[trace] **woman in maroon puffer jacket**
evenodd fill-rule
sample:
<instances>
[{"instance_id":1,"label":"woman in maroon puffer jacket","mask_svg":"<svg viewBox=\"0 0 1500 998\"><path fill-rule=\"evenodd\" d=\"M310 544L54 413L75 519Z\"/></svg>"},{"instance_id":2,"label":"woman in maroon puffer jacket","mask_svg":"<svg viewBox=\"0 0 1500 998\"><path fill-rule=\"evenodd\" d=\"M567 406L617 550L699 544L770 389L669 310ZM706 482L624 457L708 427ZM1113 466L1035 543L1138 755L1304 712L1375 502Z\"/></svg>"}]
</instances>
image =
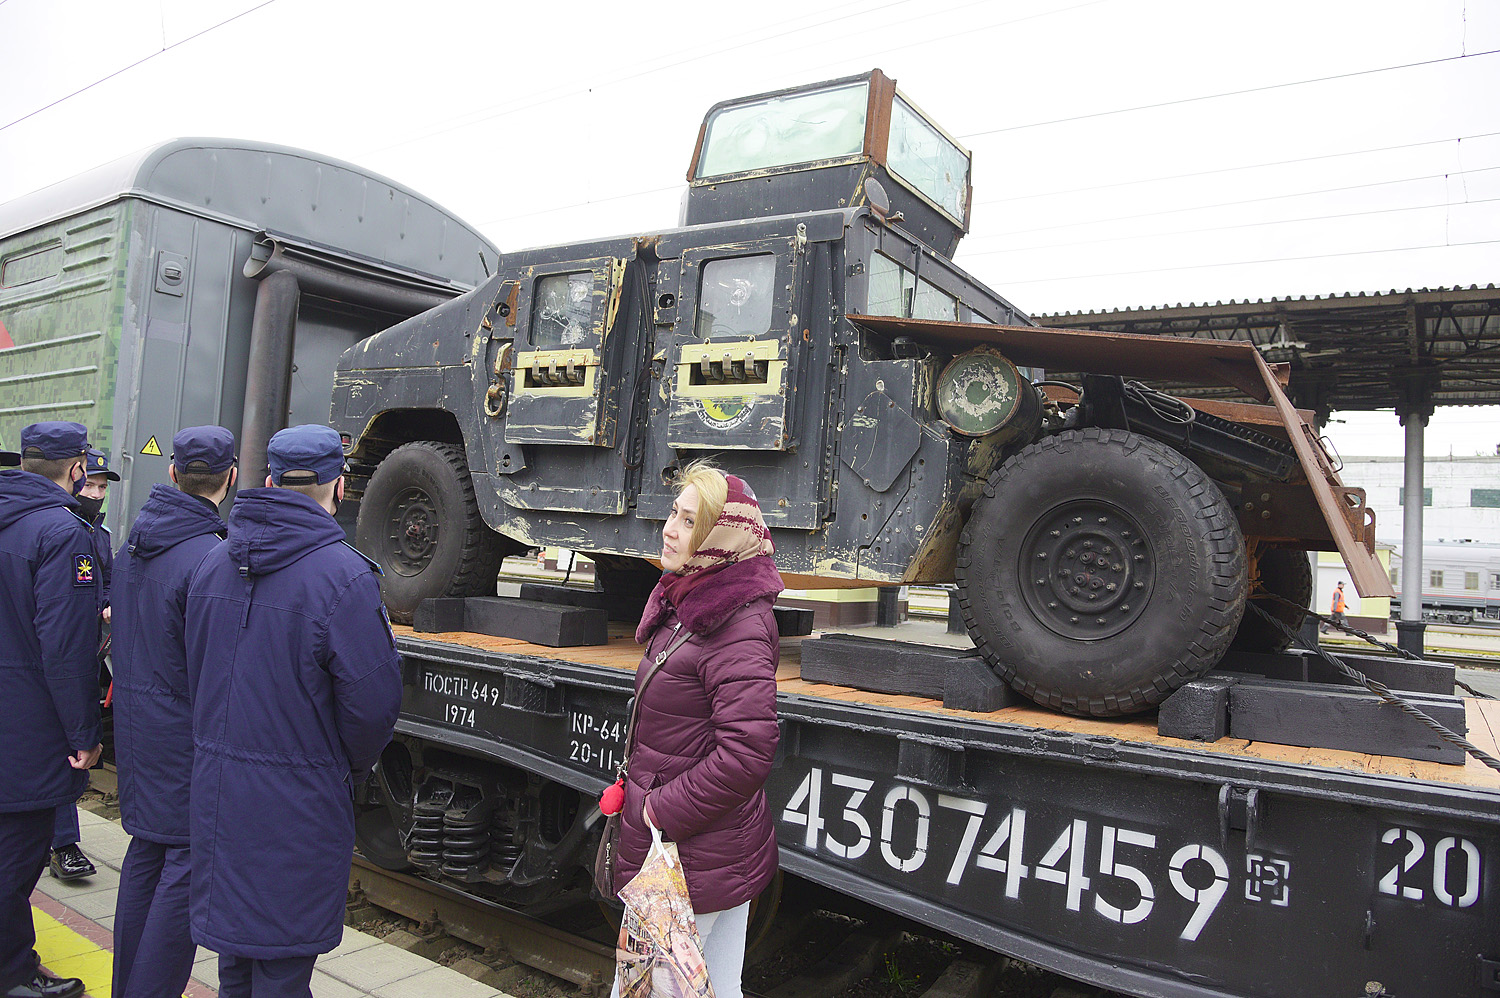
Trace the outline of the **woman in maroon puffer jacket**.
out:
<instances>
[{"instance_id":1,"label":"woman in maroon puffer jacket","mask_svg":"<svg viewBox=\"0 0 1500 998\"><path fill-rule=\"evenodd\" d=\"M697 462L682 471L679 494L663 530L662 567L667 571L652 593L635 637L647 647L637 675L637 730L628 766L615 885L626 885L642 865L651 842L647 819L677 843L716 998L739 998L749 903L773 878L778 866L775 832L763 788L771 769L777 740L775 672L779 656L778 632L772 607L783 586L771 556L774 549L753 491L740 479ZM642 691L639 684L649 662L673 640L680 626L693 635L672 653Z\"/></svg>"}]
</instances>

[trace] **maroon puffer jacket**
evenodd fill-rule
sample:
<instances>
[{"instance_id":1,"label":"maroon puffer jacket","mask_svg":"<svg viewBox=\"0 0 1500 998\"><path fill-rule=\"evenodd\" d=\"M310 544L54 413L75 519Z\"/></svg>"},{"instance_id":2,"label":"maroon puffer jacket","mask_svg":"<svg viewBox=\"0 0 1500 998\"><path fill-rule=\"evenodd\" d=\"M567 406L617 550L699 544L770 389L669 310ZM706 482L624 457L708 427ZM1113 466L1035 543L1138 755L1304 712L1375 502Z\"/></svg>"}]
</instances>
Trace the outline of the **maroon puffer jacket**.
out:
<instances>
[{"instance_id":1,"label":"maroon puffer jacket","mask_svg":"<svg viewBox=\"0 0 1500 998\"><path fill-rule=\"evenodd\" d=\"M655 592L646 615L664 614L649 638L637 678L637 730L627 775L615 887L626 885L642 865L652 840L642 818L643 799L649 791L655 820L678 847L694 909L698 914L729 909L755 897L773 877L779 863L774 828L763 789L778 741L775 674L780 642L772 607L781 582L770 567L775 592L742 600L745 592L766 592L766 578L725 578L722 583L698 589L707 599L687 602L681 617ZM641 694L639 684L651 660L671 642L678 619L694 634L668 657ZM752 575L734 571L749 562L728 567L725 576ZM750 560L770 565L769 557Z\"/></svg>"}]
</instances>

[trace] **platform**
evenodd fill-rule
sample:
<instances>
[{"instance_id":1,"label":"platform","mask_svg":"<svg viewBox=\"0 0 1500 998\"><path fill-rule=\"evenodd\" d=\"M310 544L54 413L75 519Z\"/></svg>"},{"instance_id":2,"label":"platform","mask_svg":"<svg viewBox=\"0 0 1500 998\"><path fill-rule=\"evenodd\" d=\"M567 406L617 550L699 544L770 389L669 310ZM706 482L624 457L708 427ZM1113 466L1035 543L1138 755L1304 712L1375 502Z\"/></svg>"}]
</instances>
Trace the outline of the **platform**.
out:
<instances>
[{"instance_id":1,"label":"platform","mask_svg":"<svg viewBox=\"0 0 1500 998\"><path fill-rule=\"evenodd\" d=\"M114 913L122 863L130 837L119 823L80 808L81 847L98 868L96 876L64 884L45 871L30 899L37 932L37 950L45 969L58 976L83 978L87 996L109 998L111 989ZM423 998L435 995L456 998L505 998L509 997L460 973L346 926L340 947L318 958L311 986L313 998ZM185 998L217 998L218 955L199 947Z\"/></svg>"}]
</instances>

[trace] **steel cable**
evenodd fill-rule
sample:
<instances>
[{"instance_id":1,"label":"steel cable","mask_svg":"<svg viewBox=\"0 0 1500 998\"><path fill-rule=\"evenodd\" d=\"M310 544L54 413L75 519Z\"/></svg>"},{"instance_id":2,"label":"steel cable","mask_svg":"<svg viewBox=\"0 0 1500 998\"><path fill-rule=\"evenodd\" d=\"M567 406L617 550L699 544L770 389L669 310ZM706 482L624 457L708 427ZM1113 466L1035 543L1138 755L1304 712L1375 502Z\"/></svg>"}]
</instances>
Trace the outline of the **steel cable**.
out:
<instances>
[{"instance_id":1,"label":"steel cable","mask_svg":"<svg viewBox=\"0 0 1500 998\"><path fill-rule=\"evenodd\" d=\"M1346 623L1340 623L1327 616L1316 613L1276 594L1262 591L1256 598L1268 597L1288 606L1295 608L1326 625L1360 638L1375 646L1395 654L1403 659L1422 661L1422 657L1400 647L1381 640L1366 632ZM1478 690L1455 677L1454 683L1476 698L1485 699L1500 699L1488 693Z\"/></svg>"},{"instance_id":2,"label":"steel cable","mask_svg":"<svg viewBox=\"0 0 1500 998\"><path fill-rule=\"evenodd\" d=\"M1248 606L1280 630L1294 642L1313 652L1341 673L1373 693L1383 701L1392 705L1417 720L1444 740L1460 748L1493 770L1500 772L1500 760L1484 751L1457 733L1448 728L1381 683L1371 679L1320 647L1309 647L1295 631L1265 610L1251 602Z\"/></svg>"}]
</instances>

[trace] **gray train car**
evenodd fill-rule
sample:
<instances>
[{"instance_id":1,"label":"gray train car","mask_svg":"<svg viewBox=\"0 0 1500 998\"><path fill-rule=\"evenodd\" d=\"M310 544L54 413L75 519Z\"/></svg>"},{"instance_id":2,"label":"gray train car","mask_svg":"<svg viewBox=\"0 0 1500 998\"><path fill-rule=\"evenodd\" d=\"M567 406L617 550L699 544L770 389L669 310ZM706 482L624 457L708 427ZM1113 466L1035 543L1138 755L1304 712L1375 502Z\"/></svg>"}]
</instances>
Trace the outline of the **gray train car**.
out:
<instances>
[{"instance_id":1,"label":"gray train car","mask_svg":"<svg viewBox=\"0 0 1500 998\"><path fill-rule=\"evenodd\" d=\"M119 538L155 482L166 480L172 437L181 426L216 423L229 427L240 441L244 481L259 483L266 439L277 427L300 422L326 423L335 361L354 342L473 288L497 262L498 250L473 228L411 189L359 167L296 149L236 140L183 138L152 147L0 205L0 448L15 449L21 426L48 418L82 422L124 477L110 497L107 521Z\"/></svg>"}]
</instances>

